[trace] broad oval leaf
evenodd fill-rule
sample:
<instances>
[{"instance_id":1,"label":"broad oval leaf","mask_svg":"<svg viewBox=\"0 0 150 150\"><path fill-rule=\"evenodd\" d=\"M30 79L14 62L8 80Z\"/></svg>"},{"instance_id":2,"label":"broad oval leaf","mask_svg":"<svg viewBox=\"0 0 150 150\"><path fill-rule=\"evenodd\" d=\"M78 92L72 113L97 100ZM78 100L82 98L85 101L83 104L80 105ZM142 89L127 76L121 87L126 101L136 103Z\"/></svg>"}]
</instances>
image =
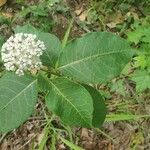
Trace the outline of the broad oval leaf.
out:
<instances>
[{"instance_id":1,"label":"broad oval leaf","mask_svg":"<svg viewBox=\"0 0 150 150\"><path fill-rule=\"evenodd\" d=\"M61 43L57 37L55 35L48 33L43 32L39 30L28 24L29 25L21 26L17 26L15 30L16 33L20 33L20 32L24 33L28 33L37 35L38 39L39 39L44 42L44 43L46 47L46 49L44 53L41 57L43 64L47 66L55 67L57 61L61 51Z\"/></svg>"},{"instance_id":2,"label":"broad oval leaf","mask_svg":"<svg viewBox=\"0 0 150 150\"><path fill-rule=\"evenodd\" d=\"M103 32L96 32L92 33L88 33L83 37L72 41L67 44L62 53L59 59L59 65L58 70L63 74L67 76L72 77L77 80L87 83L102 83L108 81L121 73L121 72L127 63L128 63L132 56L132 52L130 47L128 43L123 39L111 33Z\"/></svg>"},{"instance_id":3,"label":"broad oval leaf","mask_svg":"<svg viewBox=\"0 0 150 150\"><path fill-rule=\"evenodd\" d=\"M92 127L92 123L93 105L92 99L90 95L86 89L82 86L69 80L69 79L62 78L58 78L51 80L50 80L43 76L40 76L39 78L39 82L43 84L41 86L44 91L47 87L49 91L46 97L46 102L48 109L60 117L60 118L65 124L73 126Z\"/></svg>"},{"instance_id":4,"label":"broad oval leaf","mask_svg":"<svg viewBox=\"0 0 150 150\"><path fill-rule=\"evenodd\" d=\"M93 118L92 123L93 127L99 127L104 123L106 116L107 111L106 106L104 100L104 99L101 95L99 91L92 87L87 85L84 85L84 86L88 92L89 92L92 97L93 101L93 105L94 109L93 114Z\"/></svg>"},{"instance_id":5,"label":"broad oval leaf","mask_svg":"<svg viewBox=\"0 0 150 150\"><path fill-rule=\"evenodd\" d=\"M29 76L25 76L19 77L16 75L12 73L7 73L1 78L0 79L0 132L7 132L15 128L16 128L26 120L32 113L37 100L37 80L36 80Z\"/></svg>"}]
</instances>

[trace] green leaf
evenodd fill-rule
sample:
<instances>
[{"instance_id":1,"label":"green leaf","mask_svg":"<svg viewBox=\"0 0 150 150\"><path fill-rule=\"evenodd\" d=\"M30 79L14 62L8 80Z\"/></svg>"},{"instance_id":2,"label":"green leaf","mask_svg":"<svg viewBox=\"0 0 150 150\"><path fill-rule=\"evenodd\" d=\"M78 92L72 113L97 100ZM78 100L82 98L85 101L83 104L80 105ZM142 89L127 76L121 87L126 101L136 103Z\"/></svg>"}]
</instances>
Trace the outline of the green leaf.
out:
<instances>
[{"instance_id":1,"label":"green leaf","mask_svg":"<svg viewBox=\"0 0 150 150\"><path fill-rule=\"evenodd\" d=\"M37 16L48 17L48 9L46 7L46 3L42 2L44 3L42 3L38 5L37 4L32 6L30 6L30 10L33 15Z\"/></svg>"},{"instance_id":2,"label":"green leaf","mask_svg":"<svg viewBox=\"0 0 150 150\"><path fill-rule=\"evenodd\" d=\"M44 89L48 88L49 91L46 97L46 104L49 110L56 114L56 115L60 117L63 122L68 125L75 126L91 127L92 126L92 122L93 106L92 99L90 95L86 89L82 86L69 80L69 79L62 78L58 78L51 80L43 76L39 76L39 84L44 84L40 86Z\"/></svg>"},{"instance_id":3,"label":"green leaf","mask_svg":"<svg viewBox=\"0 0 150 150\"><path fill-rule=\"evenodd\" d=\"M1 59L1 48L3 44L4 40L4 39L0 34L0 61Z\"/></svg>"},{"instance_id":4,"label":"green leaf","mask_svg":"<svg viewBox=\"0 0 150 150\"><path fill-rule=\"evenodd\" d=\"M135 67L141 67L143 70L147 65L147 60L145 55L141 54L141 55L134 57L135 63Z\"/></svg>"},{"instance_id":5,"label":"green leaf","mask_svg":"<svg viewBox=\"0 0 150 150\"><path fill-rule=\"evenodd\" d=\"M143 37L143 32L140 31L142 30L136 30L138 31L130 32L126 35L128 35L128 39L130 42L134 42L136 44L140 42L142 35Z\"/></svg>"},{"instance_id":6,"label":"green leaf","mask_svg":"<svg viewBox=\"0 0 150 150\"><path fill-rule=\"evenodd\" d=\"M84 85L84 86L89 93L91 94L93 101L94 112L93 113L93 118L92 125L95 127L100 127L103 123L106 117L106 106L104 100L104 99L101 95L99 91L98 91L92 87L87 85Z\"/></svg>"},{"instance_id":7,"label":"green leaf","mask_svg":"<svg viewBox=\"0 0 150 150\"><path fill-rule=\"evenodd\" d=\"M67 44L70 33L70 32L72 28L74 19L73 21L73 18L70 22L70 23L64 37L62 43L62 47L63 49L66 45Z\"/></svg>"},{"instance_id":8,"label":"green leaf","mask_svg":"<svg viewBox=\"0 0 150 150\"><path fill-rule=\"evenodd\" d=\"M29 25L21 26L17 26L15 30L16 33L21 33L19 32L27 33L36 34L38 38L39 39L44 42L44 43L46 47L46 49L44 53L41 58L44 65L55 67L57 61L61 51L61 44L59 40L56 36L49 33L46 33L42 32L39 30L28 24Z\"/></svg>"},{"instance_id":9,"label":"green leaf","mask_svg":"<svg viewBox=\"0 0 150 150\"><path fill-rule=\"evenodd\" d=\"M136 44L138 44L141 40L142 42L146 42L150 43L150 27L148 26L143 26L145 25L141 26L139 25L135 30L130 32L126 35L128 35L128 40L135 43Z\"/></svg>"},{"instance_id":10,"label":"green leaf","mask_svg":"<svg viewBox=\"0 0 150 150\"><path fill-rule=\"evenodd\" d=\"M75 150L84 150L84 149L78 146L67 140L59 136L59 137L62 141L64 143L72 149Z\"/></svg>"},{"instance_id":11,"label":"green leaf","mask_svg":"<svg viewBox=\"0 0 150 150\"><path fill-rule=\"evenodd\" d=\"M150 73L149 75L148 71L144 70L138 70L133 74L131 79L134 81L135 81L136 85L136 90L137 92L141 92L147 89L150 89Z\"/></svg>"},{"instance_id":12,"label":"green leaf","mask_svg":"<svg viewBox=\"0 0 150 150\"><path fill-rule=\"evenodd\" d=\"M31 10L30 7L26 7L28 8L23 8L22 10L17 13L16 14L13 21L17 21L15 20L26 17L30 12L31 14Z\"/></svg>"},{"instance_id":13,"label":"green leaf","mask_svg":"<svg viewBox=\"0 0 150 150\"><path fill-rule=\"evenodd\" d=\"M55 4L60 2L60 0L49 0L49 4L52 6Z\"/></svg>"},{"instance_id":14,"label":"green leaf","mask_svg":"<svg viewBox=\"0 0 150 150\"><path fill-rule=\"evenodd\" d=\"M113 82L111 86L111 91L114 92L115 92L123 96L124 96L128 93L126 93L126 89L124 85L124 81L123 80L120 80Z\"/></svg>"},{"instance_id":15,"label":"green leaf","mask_svg":"<svg viewBox=\"0 0 150 150\"><path fill-rule=\"evenodd\" d=\"M0 50L2 46L4 41L4 39L0 34Z\"/></svg>"},{"instance_id":16,"label":"green leaf","mask_svg":"<svg viewBox=\"0 0 150 150\"><path fill-rule=\"evenodd\" d=\"M99 90L100 93L102 97L106 100L108 100L112 98L112 96L110 92L108 91L103 90Z\"/></svg>"},{"instance_id":17,"label":"green leaf","mask_svg":"<svg viewBox=\"0 0 150 150\"><path fill-rule=\"evenodd\" d=\"M0 80L0 132L7 132L18 127L20 125L25 121L28 119L28 118L32 113L37 100L37 81L33 78L29 76L25 76L19 77L16 75L12 73L6 73Z\"/></svg>"},{"instance_id":18,"label":"green leaf","mask_svg":"<svg viewBox=\"0 0 150 150\"><path fill-rule=\"evenodd\" d=\"M132 52L130 47L128 43L123 39L111 33L103 32L97 32L95 33L89 33L87 34L83 37L72 41L67 44L62 53L59 60L58 70L64 75L68 76L80 81L87 83L101 83L106 82L110 80L121 73L121 72L127 63L128 63L132 56Z\"/></svg>"},{"instance_id":19,"label":"green leaf","mask_svg":"<svg viewBox=\"0 0 150 150\"><path fill-rule=\"evenodd\" d=\"M43 138L42 136L41 139L38 150L44 150L45 148L46 143L48 139L49 129L47 126L44 128L43 134Z\"/></svg>"},{"instance_id":20,"label":"green leaf","mask_svg":"<svg viewBox=\"0 0 150 150\"><path fill-rule=\"evenodd\" d=\"M107 115L106 120L107 122L118 121L132 120L137 120L141 118L150 118L150 115L140 115L126 114L109 114L111 115Z\"/></svg>"}]
</instances>

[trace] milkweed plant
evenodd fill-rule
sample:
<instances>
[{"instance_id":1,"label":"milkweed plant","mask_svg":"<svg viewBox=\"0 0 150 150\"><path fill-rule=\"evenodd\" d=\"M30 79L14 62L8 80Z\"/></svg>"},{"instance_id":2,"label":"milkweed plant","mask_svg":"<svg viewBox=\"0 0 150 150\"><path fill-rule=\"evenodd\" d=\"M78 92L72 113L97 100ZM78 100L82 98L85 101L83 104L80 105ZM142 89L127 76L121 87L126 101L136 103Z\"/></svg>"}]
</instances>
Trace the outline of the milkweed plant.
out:
<instances>
[{"instance_id":1,"label":"milkweed plant","mask_svg":"<svg viewBox=\"0 0 150 150\"><path fill-rule=\"evenodd\" d=\"M0 60L2 65L0 81L0 133L6 133L18 127L28 119L32 114L38 99L38 92L43 93L44 95L45 104L49 111L59 117L60 121L64 124L70 126L85 127L89 128L96 127L100 127L104 122L106 115L106 106L103 97L99 91L94 88L94 84L102 84L107 82L118 76L132 57L132 50L127 41L112 33L106 32L93 32L86 34L79 38L66 42L66 45L62 44L56 36L49 33L45 33L29 25L17 26L14 31L14 33L11 37L4 41L0 38L1 54L1 59Z\"/></svg>"}]
</instances>

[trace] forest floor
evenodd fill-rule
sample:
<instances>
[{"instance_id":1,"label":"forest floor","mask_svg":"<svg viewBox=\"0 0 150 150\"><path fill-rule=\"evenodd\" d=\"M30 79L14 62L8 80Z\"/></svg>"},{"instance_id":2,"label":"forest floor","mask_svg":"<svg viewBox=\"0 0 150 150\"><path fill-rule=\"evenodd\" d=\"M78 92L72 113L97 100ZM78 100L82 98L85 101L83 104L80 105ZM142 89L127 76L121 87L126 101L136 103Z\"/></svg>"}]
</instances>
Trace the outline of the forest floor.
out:
<instances>
[{"instance_id":1,"label":"forest floor","mask_svg":"<svg viewBox=\"0 0 150 150\"><path fill-rule=\"evenodd\" d=\"M0 7L0 34L8 38L12 34L12 30L17 25L21 25L29 23L39 28L44 31L56 34L62 41L71 19L74 18L73 26L70 35L70 39L77 37L79 37L85 33L95 31L104 31L113 32L124 38L127 38L127 32L132 30L132 25L136 23L137 20L140 21L147 18L149 14L150 2L142 0L137 3L132 0L123 1L121 0L103 0L99 1L93 0L68 0L64 1L54 0L50 2L53 3L49 6L45 5L45 1L29 0L21 1L23 0L9 1L6 4ZM150 117L140 117L143 115L150 114L150 95L148 91L138 94L135 91L135 84L128 79L128 76L121 76L106 85L97 85L99 90L103 90L108 110L108 114L115 114L113 119L108 118L100 130L96 130L83 128L73 128L71 132L72 134L72 142L77 145L78 145L86 150L150 150ZM40 149L39 146L45 134L43 129L45 124L44 103L43 99L39 95L39 101L36 106L36 110L33 116L29 118L29 120L17 129L7 134L0 135L0 150L29 150ZM69 148L59 140L56 140L55 146L57 150L67 150ZM52 136L48 135L44 149L45 150L49 150L52 142ZM58 128L64 129L64 127L60 125L58 120L56 120L51 123ZM115 82L120 79L124 83L123 86ZM62 133L64 137L69 140L68 134Z\"/></svg>"}]
</instances>

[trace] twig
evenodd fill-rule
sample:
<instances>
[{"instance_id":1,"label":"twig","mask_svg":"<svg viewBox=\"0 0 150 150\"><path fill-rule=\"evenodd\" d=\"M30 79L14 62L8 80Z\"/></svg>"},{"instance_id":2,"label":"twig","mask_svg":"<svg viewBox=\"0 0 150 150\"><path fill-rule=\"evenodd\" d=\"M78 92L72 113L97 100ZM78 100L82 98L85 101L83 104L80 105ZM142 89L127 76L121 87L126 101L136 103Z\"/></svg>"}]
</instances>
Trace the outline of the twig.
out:
<instances>
[{"instance_id":1,"label":"twig","mask_svg":"<svg viewBox=\"0 0 150 150\"><path fill-rule=\"evenodd\" d=\"M1 144L3 140L6 136L8 134L3 134L1 138L0 139L0 144Z\"/></svg>"}]
</instances>

